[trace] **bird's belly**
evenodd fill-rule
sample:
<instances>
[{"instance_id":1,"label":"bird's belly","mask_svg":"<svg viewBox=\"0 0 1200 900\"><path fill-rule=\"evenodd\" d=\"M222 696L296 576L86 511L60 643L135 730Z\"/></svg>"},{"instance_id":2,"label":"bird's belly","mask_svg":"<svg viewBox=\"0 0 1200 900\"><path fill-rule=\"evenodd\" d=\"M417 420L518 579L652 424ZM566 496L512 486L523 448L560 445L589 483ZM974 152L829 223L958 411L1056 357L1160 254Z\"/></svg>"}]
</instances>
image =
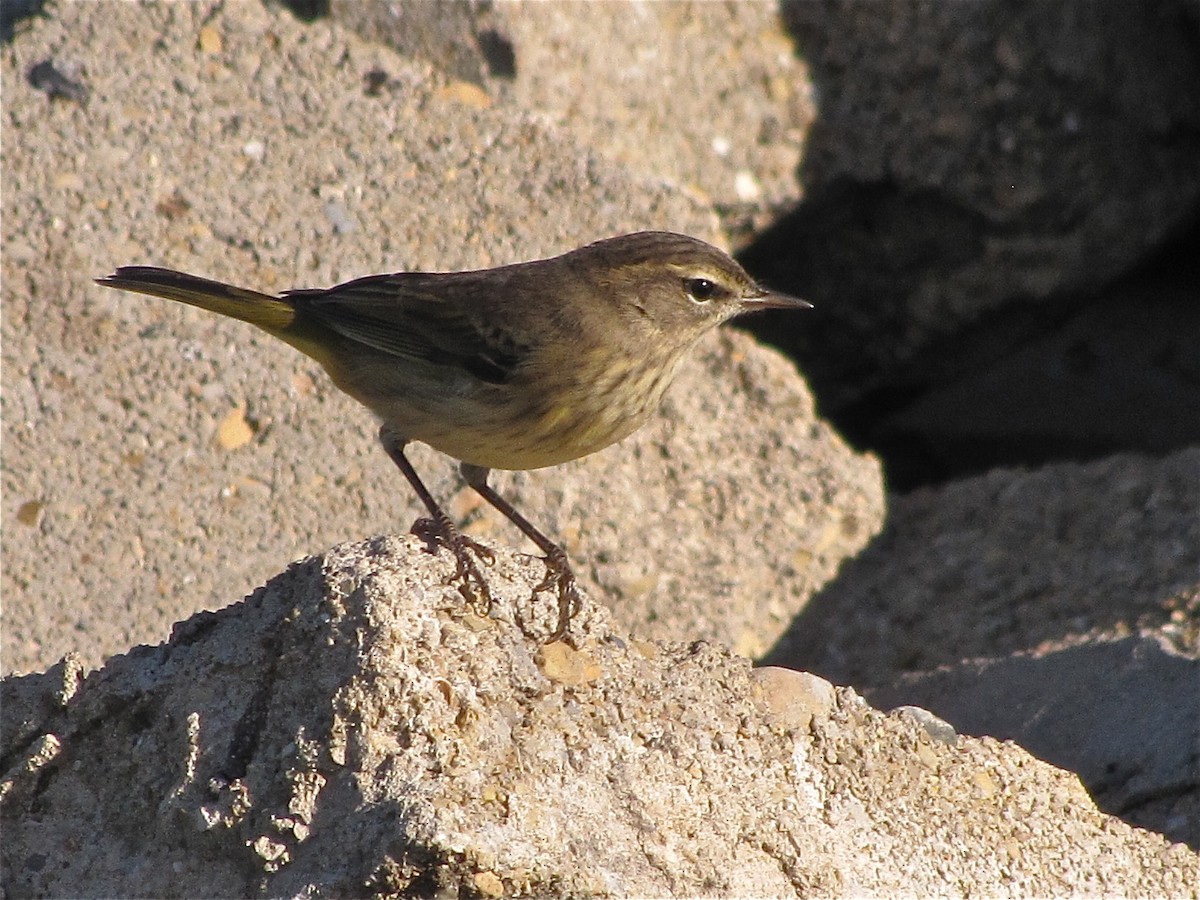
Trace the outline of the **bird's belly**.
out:
<instances>
[{"instance_id":1,"label":"bird's belly","mask_svg":"<svg viewBox=\"0 0 1200 900\"><path fill-rule=\"evenodd\" d=\"M479 415L470 421L460 421L453 425L443 422L427 422L422 429L410 429L411 436L461 461L488 468L522 470L552 466L591 454L623 438L642 425L647 416L619 416L600 410L585 410L568 400L528 416L494 415L495 410L480 410Z\"/></svg>"},{"instance_id":2,"label":"bird's belly","mask_svg":"<svg viewBox=\"0 0 1200 900\"><path fill-rule=\"evenodd\" d=\"M427 405L411 392L400 407L391 411L375 410L403 436L425 443L461 461L488 468L522 470L551 466L586 456L624 438L644 424L657 408L676 369L675 365L635 368L612 367L601 377L574 384L538 389L535 383L488 386L488 390L474 390L448 404L444 395Z\"/></svg>"}]
</instances>

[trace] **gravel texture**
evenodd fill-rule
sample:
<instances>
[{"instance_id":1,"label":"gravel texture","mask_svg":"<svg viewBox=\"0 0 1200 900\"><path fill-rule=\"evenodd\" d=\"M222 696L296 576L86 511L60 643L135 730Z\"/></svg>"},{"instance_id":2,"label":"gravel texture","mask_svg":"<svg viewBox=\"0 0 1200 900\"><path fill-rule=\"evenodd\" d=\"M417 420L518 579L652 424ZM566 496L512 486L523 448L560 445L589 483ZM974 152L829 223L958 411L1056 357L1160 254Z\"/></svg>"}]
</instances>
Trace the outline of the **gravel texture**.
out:
<instances>
[{"instance_id":1,"label":"gravel texture","mask_svg":"<svg viewBox=\"0 0 1200 900\"><path fill-rule=\"evenodd\" d=\"M795 673L759 671L711 643L642 642L614 629L604 608L586 602L567 643L540 644L554 619L552 603L529 598L541 575L537 564L497 547L496 605L489 617L469 610L447 579L453 564L410 536L342 546L294 566L241 604L179 624L169 645L135 650L82 680L72 661L42 675L4 681L4 758L13 761L0 785L6 836L0 859L13 892L54 896L281 896L407 894L634 896L1190 896L1200 879L1200 855L1099 813L1074 776L995 739L955 738L912 713L879 714L853 693Z\"/></svg>"}]
</instances>

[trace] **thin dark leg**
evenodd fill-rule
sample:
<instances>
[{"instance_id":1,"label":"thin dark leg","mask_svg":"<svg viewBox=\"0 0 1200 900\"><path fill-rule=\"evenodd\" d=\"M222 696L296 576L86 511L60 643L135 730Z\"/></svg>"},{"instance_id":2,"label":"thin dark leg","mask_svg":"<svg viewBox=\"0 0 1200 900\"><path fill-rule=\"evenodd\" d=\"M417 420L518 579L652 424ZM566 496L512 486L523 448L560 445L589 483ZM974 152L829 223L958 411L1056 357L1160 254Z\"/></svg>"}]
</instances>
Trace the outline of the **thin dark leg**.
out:
<instances>
[{"instance_id":1,"label":"thin dark leg","mask_svg":"<svg viewBox=\"0 0 1200 900\"><path fill-rule=\"evenodd\" d=\"M473 580L482 596L481 598L490 610L493 601L486 581L477 565L473 554L480 556L489 564L495 560L490 550L462 534L432 496L403 452L406 442L386 427L380 429L379 437L384 449L404 475L429 512L433 523L433 532L436 538L452 552L456 559L457 567L453 579L462 581L461 590L471 600L475 600L470 584Z\"/></svg>"},{"instance_id":2,"label":"thin dark leg","mask_svg":"<svg viewBox=\"0 0 1200 900\"><path fill-rule=\"evenodd\" d=\"M550 640L559 640L564 636L572 616L580 604L575 577L565 551L546 536L487 484L489 469L463 463L460 467L463 475L468 484L515 525L546 554L545 561L548 571L546 578L535 588L535 593L553 587L557 589L559 601L559 617L557 626Z\"/></svg>"}]
</instances>

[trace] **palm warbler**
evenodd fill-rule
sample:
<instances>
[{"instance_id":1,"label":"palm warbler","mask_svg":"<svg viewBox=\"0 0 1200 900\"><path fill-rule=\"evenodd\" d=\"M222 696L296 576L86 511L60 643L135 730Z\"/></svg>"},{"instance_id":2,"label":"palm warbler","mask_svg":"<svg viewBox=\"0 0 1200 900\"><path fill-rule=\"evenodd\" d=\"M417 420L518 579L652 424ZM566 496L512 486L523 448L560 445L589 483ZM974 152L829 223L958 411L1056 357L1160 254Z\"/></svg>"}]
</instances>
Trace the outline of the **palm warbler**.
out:
<instances>
[{"instance_id":1,"label":"palm warbler","mask_svg":"<svg viewBox=\"0 0 1200 900\"><path fill-rule=\"evenodd\" d=\"M464 480L510 520L546 554L548 576L538 590L557 587L559 602L558 638L564 634L578 598L567 555L486 483L491 468L522 470L550 466L590 454L632 433L653 413L685 353L703 333L736 314L756 309L809 307L807 302L763 289L727 254L697 239L669 232L641 232L603 240L552 258L475 271L448 273L413 272L367 276L327 289L290 290L277 297L162 268L127 265L97 283L183 302L254 324L321 363L336 385L381 418L380 441L433 517L433 535L453 552L465 595L472 596L472 581L490 603L487 585L471 554L488 558L487 550L461 534L431 495L403 453L407 441L422 441L460 461Z\"/></svg>"}]
</instances>

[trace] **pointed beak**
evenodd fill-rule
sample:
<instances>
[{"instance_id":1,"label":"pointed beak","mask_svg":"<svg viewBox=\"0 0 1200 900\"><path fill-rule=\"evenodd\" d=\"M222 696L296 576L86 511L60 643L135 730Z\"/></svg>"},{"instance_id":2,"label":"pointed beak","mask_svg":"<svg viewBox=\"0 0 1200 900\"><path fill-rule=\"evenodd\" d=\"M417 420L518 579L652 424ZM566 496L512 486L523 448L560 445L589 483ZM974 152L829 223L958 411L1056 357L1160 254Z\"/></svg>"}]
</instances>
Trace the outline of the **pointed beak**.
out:
<instances>
[{"instance_id":1,"label":"pointed beak","mask_svg":"<svg viewBox=\"0 0 1200 900\"><path fill-rule=\"evenodd\" d=\"M805 300L780 293L761 288L757 288L743 296L742 301L744 311L749 312L764 309L798 309L813 308L812 304Z\"/></svg>"}]
</instances>

